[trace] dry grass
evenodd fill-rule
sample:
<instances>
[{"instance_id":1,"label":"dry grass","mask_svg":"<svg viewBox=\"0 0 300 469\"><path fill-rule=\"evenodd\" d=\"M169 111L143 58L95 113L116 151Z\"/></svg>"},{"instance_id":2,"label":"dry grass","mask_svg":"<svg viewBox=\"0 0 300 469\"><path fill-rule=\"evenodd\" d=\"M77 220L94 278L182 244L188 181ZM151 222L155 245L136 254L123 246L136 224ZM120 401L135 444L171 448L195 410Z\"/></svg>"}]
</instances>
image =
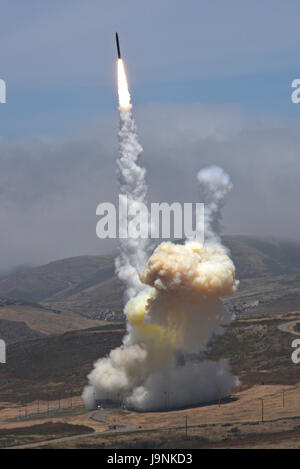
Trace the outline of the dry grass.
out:
<instances>
[{"instance_id":1,"label":"dry grass","mask_svg":"<svg viewBox=\"0 0 300 469\"><path fill-rule=\"evenodd\" d=\"M110 418L122 422L135 424L144 428L148 428L166 426L176 426L185 424L185 417L188 416L188 425L212 424L216 423L237 422L253 422L261 420L261 399L264 398L264 420L271 420L286 417L300 416L300 385L294 386L278 386L257 385L252 387L232 394L230 401L218 403L191 408L166 412L151 412L137 413L121 410L117 410L110 412ZM283 408L282 390L285 390L285 400Z\"/></svg>"},{"instance_id":2,"label":"dry grass","mask_svg":"<svg viewBox=\"0 0 300 469\"><path fill-rule=\"evenodd\" d=\"M82 329L87 328L95 327L100 325L109 324L107 321L89 319L75 314L70 313L56 314L52 311L41 308L21 305L11 305L0 308L0 319L6 319L12 321L17 321L24 322L33 330L46 334L60 334L70 330Z\"/></svg>"},{"instance_id":3,"label":"dry grass","mask_svg":"<svg viewBox=\"0 0 300 469\"><path fill-rule=\"evenodd\" d=\"M292 386L265 386L261 385L235 392L227 403L205 405L188 409L175 410L167 412L152 412L138 413L116 409L107 411L106 418L110 421L135 424L137 429L130 432L117 432L109 431L108 425L94 420L90 419L91 412L87 412L81 407L74 407L70 413L58 413L53 417L41 417L37 423L52 422L86 426L91 428L96 432L104 432L103 435L99 434L51 443L47 443L47 446L58 448L99 447L153 448L157 447L164 448L221 447L287 447L298 447L300 439L300 385ZM17 421L19 414L19 408L15 406L6 407L4 402L0 411L0 428L10 428L27 427L33 424L32 419ZM37 401L27 408L28 413L34 412L37 407ZM264 422L261 422L261 398L264 404ZM186 415L188 419L188 440L185 436L185 419ZM75 406L82 405L81 398L77 397L72 401ZM67 408L70 402L66 399L61 402L62 407ZM47 403L43 402L39 404L41 410L46 407ZM283 407L283 390L285 390Z\"/></svg>"},{"instance_id":4,"label":"dry grass","mask_svg":"<svg viewBox=\"0 0 300 469\"><path fill-rule=\"evenodd\" d=\"M59 408L59 401L54 401L50 402L50 408L48 414L48 402L42 401L35 401L26 406L27 417L25 419L25 406L14 405L10 403L0 402L0 430L4 428L10 429L13 428L26 427L35 423L41 424L47 422L57 423L58 422L76 425L83 425L91 427L94 431L104 431L108 429L108 425L94 420L90 419L90 412L87 412L83 405L80 395L72 398L72 409L70 406L71 402L70 399L61 399Z\"/></svg>"}]
</instances>

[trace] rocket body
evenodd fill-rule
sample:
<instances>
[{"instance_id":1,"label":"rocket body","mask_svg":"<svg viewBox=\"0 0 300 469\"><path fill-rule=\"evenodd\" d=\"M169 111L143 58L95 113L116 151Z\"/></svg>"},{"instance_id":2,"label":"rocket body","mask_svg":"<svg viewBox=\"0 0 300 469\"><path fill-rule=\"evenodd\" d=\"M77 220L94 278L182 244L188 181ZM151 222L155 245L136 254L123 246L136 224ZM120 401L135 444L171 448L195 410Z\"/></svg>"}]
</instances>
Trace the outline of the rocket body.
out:
<instances>
[{"instance_id":1,"label":"rocket body","mask_svg":"<svg viewBox=\"0 0 300 469\"><path fill-rule=\"evenodd\" d=\"M116 43L117 47L118 59L121 59L120 47L119 42L118 33L116 33Z\"/></svg>"}]
</instances>

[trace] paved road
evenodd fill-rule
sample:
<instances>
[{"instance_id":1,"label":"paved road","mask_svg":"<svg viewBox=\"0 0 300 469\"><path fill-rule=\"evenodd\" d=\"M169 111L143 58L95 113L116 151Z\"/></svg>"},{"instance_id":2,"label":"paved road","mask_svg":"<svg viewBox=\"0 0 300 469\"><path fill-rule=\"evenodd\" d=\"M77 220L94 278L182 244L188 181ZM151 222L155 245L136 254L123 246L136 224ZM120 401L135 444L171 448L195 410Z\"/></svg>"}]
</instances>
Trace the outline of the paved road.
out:
<instances>
[{"instance_id":1,"label":"paved road","mask_svg":"<svg viewBox=\"0 0 300 469\"><path fill-rule=\"evenodd\" d=\"M279 325L278 328L280 330L284 332L287 332L294 335L299 336L300 336L300 332L295 331L294 328L295 325L300 322L299 318L298 320L290 321Z\"/></svg>"},{"instance_id":2,"label":"paved road","mask_svg":"<svg viewBox=\"0 0 300 469\"><path fill-rule=\"evenodd\" d=\"M107 424L111 426L118 426L122 428L120 429L114 429L115 432L122 431L122 432L127 431L139 429L137 425L114 421L108 420L106 417L107 411L103 410L105 409L101 409L94 412L90 415L90 418L96 421L102 422Z\"/></svg>"}]
</instances>

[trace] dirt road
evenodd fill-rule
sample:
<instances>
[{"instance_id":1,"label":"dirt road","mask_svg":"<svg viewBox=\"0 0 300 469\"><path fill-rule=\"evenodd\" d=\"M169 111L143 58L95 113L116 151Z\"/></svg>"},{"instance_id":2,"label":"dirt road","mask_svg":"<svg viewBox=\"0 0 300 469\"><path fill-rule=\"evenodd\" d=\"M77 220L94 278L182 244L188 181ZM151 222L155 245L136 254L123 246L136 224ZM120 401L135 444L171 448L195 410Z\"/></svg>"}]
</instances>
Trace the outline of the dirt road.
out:
<instances>
[{"instance_id":1,"label":"dirt road","mask_svg":"<svg viewBox=\"0 0 300 469\"><path fill-rule=\"evenodd\" d=\"M300 322L299 319L298 320L290 321L279 325L278 328L280 330L284 332L287 332L294 335L299 336L300 336L300 332L295 331L294 328L296 324Z\"/></svg>"}]
</instances>

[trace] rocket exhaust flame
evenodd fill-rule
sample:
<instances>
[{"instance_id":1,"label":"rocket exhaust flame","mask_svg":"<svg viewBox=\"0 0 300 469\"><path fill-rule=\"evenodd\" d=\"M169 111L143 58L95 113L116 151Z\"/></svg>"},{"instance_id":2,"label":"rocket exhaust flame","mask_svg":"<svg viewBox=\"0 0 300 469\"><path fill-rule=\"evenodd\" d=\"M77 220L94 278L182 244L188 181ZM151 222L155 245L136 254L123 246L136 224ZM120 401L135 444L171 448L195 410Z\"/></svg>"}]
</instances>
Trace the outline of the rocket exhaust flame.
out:
<instances>
[{"instance_id":1,"label":"rocket exhaust flame","mask_svg":"<svg viewBox=\"0 0 300 469\"><path fill-rule=\"evenodd\" d=\"M117 74L118 86L119 106L120 110L129 110L133 107L130 102L130 96L126 74L124 64L121 55L119 41L118 33L116 33L116 41L118 57L117 64Z\"/></svg>"},{"instance_id":2,"label":"rocket exhaust flame","mask_svg":"<svg viewBox=\"0 0 300 469\"><path fill-rule=\"evenodd\" d=\"M120 239L119 257L116 260L116 272L125 285L126 299L125 313L127 320L127 333L121 346L111 351L108 356L97 361L88 377L89 385L84 389L83 398L87 408L93 408L96 400L108 399L138 410L161 410L165 408L165 396L169 391L172 397L169 403L169 408L196 404L222 398L230 394L233 387L238 384L238 379L232 375L227 360L213 362L205 358L207 347L213 338L224 332L224 327L234 319L234 314L224 310L221 298L231 295L236 290L238 283L235 279L235 267L219 238L220 214L224 197L231 188L229 177L220 167L212 166L199 172L197 176L206 207L205 244L200 243L196 234L195 239L186 241L184 245L177 245L170 242L160 243L148 260L150 247L148 239ZM131 111L130 96L123 61L118 58L118 84L120 121L119 140L121 153L117 162L120 194L127 196L129 205L136 209L139 203L146 201L147 187L145 180L146 171L137 162L142 149L138 141L136 128Z\"/></svg>"},{"instance_id":3,"label":"rocket exhaust flame","mask_svg":"<svg viewBox=\"0 0 300 469\"><path fill-rule=\"evenodd\" d=\"M118 87L119 104L120 108L121 109L125 110L129 110L133 107L132 106L130 102L130 94L128 88L128 84L123 61L120 57L117 62Z\"/></svg>"}]
</instances>

